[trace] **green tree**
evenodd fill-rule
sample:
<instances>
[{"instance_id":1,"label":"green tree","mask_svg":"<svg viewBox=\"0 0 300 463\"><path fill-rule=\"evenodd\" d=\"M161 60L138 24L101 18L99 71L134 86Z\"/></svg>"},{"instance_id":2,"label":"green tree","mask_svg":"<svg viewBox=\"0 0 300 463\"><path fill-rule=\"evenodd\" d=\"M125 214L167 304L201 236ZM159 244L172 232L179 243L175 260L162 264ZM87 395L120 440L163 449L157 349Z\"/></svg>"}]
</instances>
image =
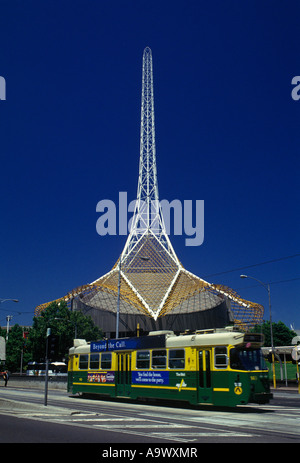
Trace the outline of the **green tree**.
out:
<instances>
[{"instance_id":1,"label":"green tree","mask_svg":"<svg viewBox=\"0 0 300 463\"><path fill-rule=\"evenodd\" d=\"M76 332L76 338L82 338L88 341L103 339L102 331L95 325L90 316L85 316L82 312L78 311L71 312L64 301L58 303L56 302L51 303L38 317L34 317L33 322L33 326L29 334L29 343L33 361L40 361L45 359L46 337L48 328L51 328L51 334L58 336L58 351L57 358L50 360L60 360L67 359L69 348L73 346L73 341Z\"/></svg>"},{"instance_id":2,"label":"green tree","mask_svg":"<svg viewBox=\"0 0 300 463\"><path fill-rule=\"evenodd\" d=\"M290 346L292 339L296 334L294 331L289 329L283 322L279 321L278 323L272 323L273 338L274 346ZM258 325L252 330L258 332L262 332L264 335L264 346L268 347L271 346L270 322L270 321L265 321L262 325Z\"/></svg>"},{"instance_id":3,"label":"green tree","mask_svg":"<svg viewBox=\"0 0 300 463\"><path fill-rule=\"evenodd\" d=\"M22 366L26 365L31 359L31 352L27 348L27 343L23 336L23 331L22 327L16 324L11 327L6 345L6 357L5 368L12 372L20 371L22 361ZM6 337L6 330L1 329L0 336Z\"/></svg>"}]
</instances>

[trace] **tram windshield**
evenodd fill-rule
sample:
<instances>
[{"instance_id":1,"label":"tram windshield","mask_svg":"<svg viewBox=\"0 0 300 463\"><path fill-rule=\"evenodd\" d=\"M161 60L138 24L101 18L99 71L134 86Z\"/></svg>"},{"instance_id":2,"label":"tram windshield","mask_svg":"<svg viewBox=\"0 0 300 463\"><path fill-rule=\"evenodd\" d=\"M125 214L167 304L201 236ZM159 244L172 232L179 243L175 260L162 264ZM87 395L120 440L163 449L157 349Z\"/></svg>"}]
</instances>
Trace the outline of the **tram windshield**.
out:
<instances>
[{"instance_id":1,"label":"tram windshield","mask_svg":"<svg viewBox=\"0 0 300 463\"><path fill-rule=\"evenodd\" d=\"M245 349L233 348L230 352L230 367L233 369L244 370L248 371L255 370L266 370L267 368L265 361L262 355L261 349Z\"/></svg>"}]
</instances>

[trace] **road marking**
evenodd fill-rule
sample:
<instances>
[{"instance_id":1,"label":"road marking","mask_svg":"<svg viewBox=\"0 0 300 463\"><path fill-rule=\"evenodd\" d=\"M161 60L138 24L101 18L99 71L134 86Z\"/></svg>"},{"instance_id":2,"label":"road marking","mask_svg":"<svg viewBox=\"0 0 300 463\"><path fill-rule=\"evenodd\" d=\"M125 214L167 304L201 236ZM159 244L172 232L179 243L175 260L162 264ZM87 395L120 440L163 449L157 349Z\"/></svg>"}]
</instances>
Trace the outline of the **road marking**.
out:
<instances>
[{"instance_id":1,"label":"road marking","mask_svg":"<svg viewBox=\"0 0 300 463\"><path fill-rule=\"evenodd\" d=\"M92 422L97 422L102 421L108 423L120 421L120 422L135 421L140 421L144 422L145 420L138 418L112 418L108 417L106 418L82 418L84 419L78 418L71 418L71 421L74 422L83 422L87 421ZM65 421L69 419L67 418L61 419L59 418L58 417L57 421Z\"/></svg>"},{"instance_id":2,"label":"road marking","mask_svg":"<svg viewBox=\"0 0 300 463\"><path fill-rule=\"evenodd\" d=\"M202 432L180 433L164 433L164 437L177 437L175 436L184 437L189 437L187 436L194 437L232 437L230 436L239 437L257 437L259 436L254 434L240 433L236 433L232 431L231 432L223 431L218 432L212 431L214 432ZM154 432L156 433L151 433L151 436L160 436L160 433Z\"/></svg>"},{"instance_id":3,"label":"road marking","mask_svg":"<svg viewBox=\"0 0 300 463\"><path fill-rule=\"evenodd\" d=\"M118 428L122 429L127 428L139 428L141 431L146 428L158 428L156 427L163 428L185 428L189 427L187 425L167 424L156 426L155 424L142 424L144 425L136 424L137 425L131 424L123 424L120 428L120 425L111 425L111 423L110 423L105 426L106 425L95 425L95 427L102 428L110 429L113 428Z\"/></svg>"}]
</instances>

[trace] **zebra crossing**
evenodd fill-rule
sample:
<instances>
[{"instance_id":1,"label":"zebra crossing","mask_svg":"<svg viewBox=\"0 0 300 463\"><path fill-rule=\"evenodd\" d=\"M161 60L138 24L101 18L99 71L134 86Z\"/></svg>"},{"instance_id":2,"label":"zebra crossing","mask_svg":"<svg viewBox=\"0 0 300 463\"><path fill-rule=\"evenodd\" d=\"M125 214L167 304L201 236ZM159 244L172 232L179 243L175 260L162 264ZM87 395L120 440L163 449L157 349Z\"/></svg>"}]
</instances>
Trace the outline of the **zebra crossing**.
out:
<instances>
[{"instance_id":1,"label":"zebra crossing","mask_svg":"<svg viewBox=\"0 0 300 463\"><path fill-rule=\"evenodd\" d=\"M256 436L248 432L240 432L208 427L202 423L191 423L189 417L184 420L180 419L180 421L157 417L152 416L148 417L144 416L122 416L109 413L98 413L88 412L84 413L78 412L62 414L56 416L50 413L43 413L23 414L25 418L40 419L67 425L82 426L106 431L144 436L148 438L152 437L161 441L188 443L196 442L200 437L236 437L243 437L247 438Z\"/></svg>"}]
</instances>

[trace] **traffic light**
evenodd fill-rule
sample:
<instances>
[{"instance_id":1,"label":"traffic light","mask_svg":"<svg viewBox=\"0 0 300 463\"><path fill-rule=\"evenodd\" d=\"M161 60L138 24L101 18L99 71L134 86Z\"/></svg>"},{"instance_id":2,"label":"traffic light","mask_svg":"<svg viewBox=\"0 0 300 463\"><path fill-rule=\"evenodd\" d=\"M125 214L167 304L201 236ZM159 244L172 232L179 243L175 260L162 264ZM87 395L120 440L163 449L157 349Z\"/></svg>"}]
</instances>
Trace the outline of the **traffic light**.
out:
<instances>
[{"instance_id":1,"label":"traffic light","mask_svg":"<svg viewBox=\"0 0 300 463\"><path fill-rule=\"evenodd\" d=\"M59 336L50 334L47 338L48 354L48 359L55 359L58 355Z\"/></svg>"}]
</instances>

